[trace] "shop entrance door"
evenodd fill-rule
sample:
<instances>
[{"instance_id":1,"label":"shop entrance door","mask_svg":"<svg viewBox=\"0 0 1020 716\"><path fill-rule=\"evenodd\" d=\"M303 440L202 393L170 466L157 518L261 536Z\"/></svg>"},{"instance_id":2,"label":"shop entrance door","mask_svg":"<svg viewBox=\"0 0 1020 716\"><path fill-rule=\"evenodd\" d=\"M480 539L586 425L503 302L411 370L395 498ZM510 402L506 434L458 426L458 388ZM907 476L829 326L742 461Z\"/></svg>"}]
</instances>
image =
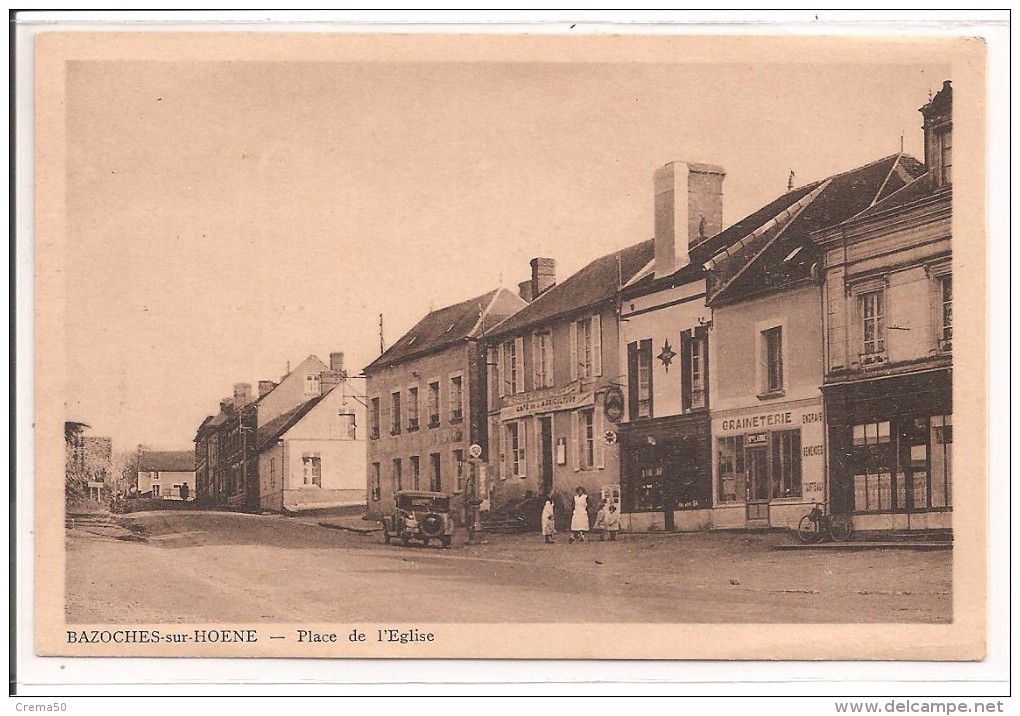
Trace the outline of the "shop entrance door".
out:
<instances>
[{"instance_id":1,"label":"shop entrance door","mask_svg":"<svg viewBox=\"0 0 1020 716\"><path fill-rule=\"evenodd\" d=\"M746 449L747 495L746 506L746 519L749 527L767 527L769 523L768 459L768 451L766 446L751 446Z\"/></svg>"},{"instance_id":2,"label":"shop entrance door","mask_svg":"<svg viewBox=\"0 0 1020 716\"><path fill-rule=\"evenodd\" d=\"M541 475L541 487L543 495L550 495L553 487L553 472L554 450L552 434L552 417L544 417L539 419L541 438L541 465L540 469Z\"/></svg>"}]
</instances>

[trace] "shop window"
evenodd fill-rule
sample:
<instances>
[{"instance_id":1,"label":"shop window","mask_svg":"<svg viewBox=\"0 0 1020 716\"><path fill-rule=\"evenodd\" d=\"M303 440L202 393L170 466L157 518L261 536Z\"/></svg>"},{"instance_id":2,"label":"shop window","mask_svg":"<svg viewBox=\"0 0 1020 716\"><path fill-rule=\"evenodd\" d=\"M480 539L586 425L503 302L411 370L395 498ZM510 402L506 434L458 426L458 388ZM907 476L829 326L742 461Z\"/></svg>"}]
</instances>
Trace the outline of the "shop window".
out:
<instances>
[{"instance_id":1,"label":"shop window","mask_svg":"<svg viewBox=\"0 0 1020 716\"><path fill-rule=\"evenodd\" d=\"M392 460L392 474L394 493L403 489L402 472L402 462L400 458L396 458Z\"/></svg>"},{"instance_id":2,"label":"shop window","mask_svg":"<svg viewBox=\"0 0 1020 716\"><path fill-rule=\"evenodd\" d=\"M373 464L371 492L371 498L373 501L377 501L381 500L381 465L378 461Z\"/></svg>"},{"instance_id":3,"label":"shop window","mask_svg":"<svg viewBox=\"0 0 1020 716\"><path fill-rule=\"evenodd\" d=\"M631 419L649 418L653 416L652 393L652 342L649 338L628 344L628 389L630 397L630 411Z\"/></svg>"},{"instance_id":4,"label":"shop window","mask_svg":"<svg viewBox=\"0 0 1020 716\"><path fill-rule=\"evenodd\" d=\"M410 457L410 488L413 490L420 490L420 457L416 455Z\"/></svg>"},{"instance_id":5,"label":"shop window","mask_svg":"<svg viewBox=\"0 0 1020 716\"><path fill-rule=\"evenodd\" d=\"M553 373L552 335L550 331L540 331L533 335L533 370L534 389L554 386Z\"/></svg>"},{"instance_id":6,"label":"shop window","mask_svg":"<svg viewBox=\"0 0 1020 716\"><path fill-rule=\"evenodd\" d=\"M429 427L432 428L438 427L440 423L440 381L429 382L428 395Z\"/></svg>"},{"instance_id":7,"label":"shop window","mask_svg":"<svg viewBox=\"0 0 1020 716\"><path fill-rule=\"evenodd\" d=\"M858 296L860 308L862 334L861 355L861 361L863 365L884 361L885 345L885 292L880 290L863 293Z\"/></svg>"},{"instance_id":8,"label":"shop window","mask_svg":"<svg viewBox=\"0 0 1020 716\"><path fill-rule=\"evenodd\" d=\"M456 375L450 378L450 418L451 422L460 422L463 418L463 412L462 408L463 400L463 380L461 375Z\"/></svg>"},{"instance_id":9,"label":"shop window","mask_svg":"<svg viewBox=\"0 0 1020 716\"><path fill-rule=\"evenodd\" d=\"M407 427L408 431L413 431L419 429L419 391L418 387L411 387L408 389L407 408Z\"/></svg>"},{"instance_id":10,"label":"shop window","mask_svg":"<svg viewBox=\"0 0 1020 716\"><path fill-rule=\"evenodd\" d=\"M783 343L782 327L774 327L761 332L762 362L764 370L763 392L765 396L781 394L784 388Z\"/></svg>"},{"instance_id":11,"label":"shop window","mask_svg":"<svg viewBox=\"0 0 1020 716\"><path fill-rule=\"evenodd\" d=\"M891 440L890 421L853 425L853 444L852 461L854 477L854 507L856 511L881 511L895 509L897 505L905 505L905 492L903 484L897 491L894 466L894 447Z\"/></svg>"},{"instance_id":12,"label":"shop window","mask_svg":"<svg viewBox=\"0 0 1020 716\"><path fill-rule=\"evenodd\" d=\"M801 488L801 436L799 428L794 430L774 431L770 435L771 449L771 498L779 498L800 497L802 493Z\"/></svg>"},{"instance_id":13,"label":"shop window","mask_svg":"<svg viewBox=\"0 0 1020 716\"><path fill-rule=\"evenodd\" d=\"M438 492L442 490L441 459L441 455L438 453L430 453L430 490Z\"/></svg>"},{"instance_id":14,"label":"shop window","mask_svg":"<svg viewBox=\"0 0 1020 716\"><path fill-rule=\"evenodd\" d=\"M391 393L391 435L397 435L401 433L401 394L399 391Z\"/></svg>"},{"instance_id":15,"label":"shop window","mask_svg":"<svg viewBox=\"0 0 1020 716\"><path fill-rule=\"evenodd\" d=\"M940 351L952 352L953 326L953 310L952 275L946 275L938 279L940 310L938 345Z\"/></svg>"},{"instance_id":16,"label":"shop window","mask_svg":"<svg viewBox=\"0 0 1020 716\"><path fill-rule=\"evenodd\" d=\"M373 397L370 402L370 437L374 439L378 438L380 433L380 399L377 397Z\"/></svg>"},{"instance_id":17,"label":"shop window","mask_svg":"<svg viewBox=\"0 0 1020 716\"><path fill-rule=\"evenodd\" d=\"M302 457L303 475L303 484L306 486L312 486L321 487L321 458L317 455L306 455Z\"/></svg>"},{"instance_id":18,"label":"shop window","mask_svg":"<svg viewBox=\"0 0 1020 716\"><path fill-rule=\"evenodd\" d=\"M454 491L458 493L463 492L464 488L465 471L464 464L464 451L461 449L453 449L453 458L455 473Z\"/></svg>"},{"instance_id":19,"label":"shop window","mask_svg":"<svg viewBox=\"0 0 1020 716\"><path fill-rule=\"evenodd\" d=\"M951 492L951 470L953 436L951 415L936 415L931 417L930 456L931 478L930 507L948 507L952 505Z\"/></svg>"},{"instance_id":20,"label":"shop window","mask_svg":"<svg viewBox=\"0 0 1020 716\"><path fill-rule=\"evenodd\" d=\"M743 436L717 438L717 453L719 484L719 498L721 503L743 502L746 498L746 478L744 460L744 441Z\"/></svg>"}]
</instances>

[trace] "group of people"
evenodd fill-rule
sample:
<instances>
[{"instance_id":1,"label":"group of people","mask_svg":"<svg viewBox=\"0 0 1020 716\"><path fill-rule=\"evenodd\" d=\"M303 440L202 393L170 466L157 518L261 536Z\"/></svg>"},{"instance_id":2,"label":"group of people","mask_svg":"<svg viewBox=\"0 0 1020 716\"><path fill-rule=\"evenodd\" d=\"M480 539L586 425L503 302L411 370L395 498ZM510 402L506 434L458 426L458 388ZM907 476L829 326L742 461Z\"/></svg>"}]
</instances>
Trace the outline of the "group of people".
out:
<instances>
[{"instance_id":1,"label":"group of people","mask_svg":"<svg viewBox=\"0 0 1020 716\"><path fill-rule=\"evenodd\" d=\"M588 512L588 496L584 488L579 486L576 490L573 499L573 510L571 515L569 543L586 542L588 532L593 530L599 534L600 540L605 540L607 535L610 541L615 541L620 528L620 515L617 505L603 500L600 505L593 524L591 524ZM555 519L555 508L552 495L546 497L542 515L542 533L546 544L553 543L556 532Z\"/></svg>"}]
</instances>

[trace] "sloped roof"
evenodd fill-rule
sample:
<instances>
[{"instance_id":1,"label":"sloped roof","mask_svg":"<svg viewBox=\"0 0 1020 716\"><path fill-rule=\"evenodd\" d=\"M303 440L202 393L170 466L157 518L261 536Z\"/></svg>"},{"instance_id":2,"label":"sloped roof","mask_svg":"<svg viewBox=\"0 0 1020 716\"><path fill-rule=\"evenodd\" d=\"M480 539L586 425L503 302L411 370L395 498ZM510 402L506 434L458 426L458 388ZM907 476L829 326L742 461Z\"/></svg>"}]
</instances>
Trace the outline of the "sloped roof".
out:
<instances>
[{"instance_id":1,"label":"sloped roof","mask_svg":"<svg viewBox=\"0 0 1020 716\"><path fill-rule=\"evenodd\" d=\"M331 389L302 403L265 424L257 428L257 439L258 451L261 452L271 446L279 438L294 426L329 394Z\"/></svg>"},{"instance_id":2,"label":"sloped roof","mask_svg":"<svg viewBox=\"0 0 1020 716\"><path fill-rule=\"evenodd\" d=\"M775 217L779 217L790 208L789 216L774 227L743 243L734 235L731 242L741 247L727 256L715 258L715 265L709 275L709 301L734 300L784 286L810 276L810 268L818 259L817 250L810 237L811 233L840 223L865 211L881 199L892 195L923 172L925 168L916 159L902 154L895 154L790 192L752 215L755 220L742 220L722 233L739 232L752 227L776 208Z\"/></svg>"},{"instance_id":3,"label":"sloped roof","mask_svg":"<svg viewBox=\"0 0 1020 716\"><path fill-rule=\"evenodd\" d=\"M614 296L618 290L621 280L625 284L652 260L654 253L654 241L650 239L596 259L562 282L555 285L526 306L486 333L486 337L496 337L509 334L523 328L542 324L554 318L588 306L592 306Z\"/></svg>"},{"instance_id":4,"label":"sloped roof","mask_svg":"<svg viewBox=\"0 0 1020 716\"><path fill-rule=\"evenodd\" d=\"M365 368L366 373L418 356L435 351L466 339L480 336L486 326L492 326L527 304L524 300L504 288L500 288L468 300L430 312L380 356Z\"/></svg>"},{"instance_id":5,"label":"sloped roof","mask_svg":"<svg viewBox=\"0 0 1020 716\"><path fill-rule=\"evenodd\" d=\"M931 197L936 193L930 172L926 172L916 179L892 193L887 194L883 199L859 214L846 220L843 225L865 220ZM949 194L948 187L939 192Z\"/></svg>"},{"instance_id":6,"label":"sloped roof","mask_svg":"<svg viewBox=\"0 0 1020 716\"><path fill-rule=\"evenodd\" d=\"M195 453L191 451L142 451L139 456L138 471L143 472L153 472L157 471L172 472L187 472L195 470Z\"/></svg>"}]
</instances>

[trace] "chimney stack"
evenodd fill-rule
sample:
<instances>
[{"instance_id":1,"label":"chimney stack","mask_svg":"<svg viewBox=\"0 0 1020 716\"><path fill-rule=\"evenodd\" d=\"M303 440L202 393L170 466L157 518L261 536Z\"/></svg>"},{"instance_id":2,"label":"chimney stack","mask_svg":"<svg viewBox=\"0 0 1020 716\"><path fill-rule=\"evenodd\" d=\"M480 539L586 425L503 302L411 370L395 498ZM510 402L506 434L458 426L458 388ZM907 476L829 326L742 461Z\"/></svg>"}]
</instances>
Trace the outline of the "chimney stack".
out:
<instances>
[{"instance_id":1,"label":"chimney stack","mask_svg":"<svg viewBox=\"0 0 1020 716\"><path fill-rule=\"evenodd\" d=\"M324 395L332 389L341 383L340 373L334 370L320 371L320 394Z\"/></svg>"},{"instance_id":2,"label":"chimney stack","mask_svg":"<svg viewBox=\"0 0 1020 716\"><path fill-rule=\"evenodd\" d=\"M220 411L226 414L228 414L232 412L234 404L233 398L227 397L220 400Z\"/></svg>"},{"instance_id":3,"label":"chimney stack","mask_svg":"<svg viewBox=\"0 0 1020 716\"><path fill-rule=\"evenodd\" d=\"M691 249L722 230L722 185L726 170L716 165L680 162L671 162L656 171L653 178L654 192L654 270L657 277L666 276L690 263L689 253Z\"/></svg>"},{"instance_id":4,"label":"chimney stack","mask_svg":"<svg viewBox=\"0 0 1020 716\"><path fill-rule=\"evenodd\" d=\"M235 383L233 393L233 401L235 409L239 410L248 404L252 402L252 387L250 383Z\"/></svg>"},{"instance_id":5,"label":"chimney stack","mask_svg":"<svg viewBox=\"0 0 1020 716\"><path fill-rule=\"evenodd\" d=\"M258 383L258 392L259 398L263 397L277 386L277 383L270 380L260 380Z\"/></svg>"},{"instance_id":6,"label":"chimney stack","mask_svg":"<svg viewBox=\"0 0 1020 716\"><path fill-rule=\"evenodd\" d=\"M537 257L532 259L530 263L532 271L531 288L531 301L537 298L556 284L555 269L556 263L554 258Z\"/></svg>"},{"instance_id":7,"label":"chimney stack","mask_svg":"<svg viewBox=\"0 0 1020 716\"><path fill-rule=\"evenodd\" d=\"M533 281L530 279L519 283L519 297L530 303L533 299Z\"/></svg>"},{"instance_id":8,"label":"chimney stack","mask_svg":"<svg viewBox=\"0 0 1020 716\"><path fill-rule=\"evenodd\" d=\"M344 369L344 352L330 352L330 370L338 375L342 374Z\"/></svg>"}]
</instances>

